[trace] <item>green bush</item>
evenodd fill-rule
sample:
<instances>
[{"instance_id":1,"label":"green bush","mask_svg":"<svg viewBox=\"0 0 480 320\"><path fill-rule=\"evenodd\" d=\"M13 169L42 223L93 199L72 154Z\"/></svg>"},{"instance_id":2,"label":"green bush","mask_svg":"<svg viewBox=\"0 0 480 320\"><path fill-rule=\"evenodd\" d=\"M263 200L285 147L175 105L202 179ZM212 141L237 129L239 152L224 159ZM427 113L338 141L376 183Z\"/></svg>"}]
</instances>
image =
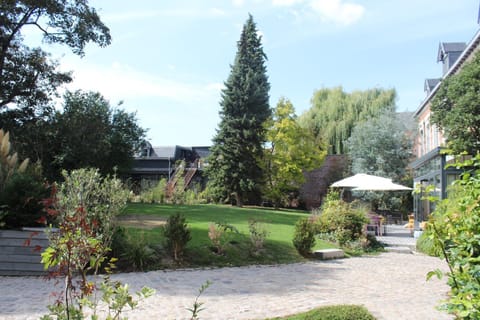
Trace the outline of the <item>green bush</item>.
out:
<instances>
[{"instance_id":1,"label":"green bush","mask_svg":"<svg viewBox=\"0 0 480 320\"><path fill-rule=\"evenodd\" d=\"M128 246L127 231L124 227L120 226L117 226L114 231L112 236L112 240L110 248L110 252L109 256L112 257L119 259L118 263L117 264L121 269L124 265L122 257L125 251L125 248Z\"/></svg>"},{"instance_id":2,"label":"green bush","mask_svg":"<svg viewBox=\"0 0 480 320\"><path fill-rule=\"evenodd\" d=\"M162 178L155 187L151 189L152 195L152 201L156 203L162 204L165 203L166 193L167 180L164 178Z\"/></svg>"},{"instance_id":3,"label":"green bush","mask_svg":"<svg viewBox=\"0 0 480 320\"><path fill-rule=\"evenodd\" d=\"M265 224L255 219L249 219L248 223L249 229L249 233L253 251L253 254L259 254L262 249L263 249L265 241L269 233Z\"/></svg>"},{"instance_id":4,"label":"green bush","mask_svg":"<svg viewBox=\"0 0 480 320\"><path fill-rule=\"evenodd\" d=\"M138 195L133 195L132 202L150 203L154 203L163 204L166 202L166 193L167 179L163 178L157 182L150 180L144 179L140 181L140 182L139 193Z\"/></svg>"},{"instance_id":5,"label":"green bush","mask_svg":"<svg viewBox=\"0 0 480 320\"><path fill-rule=\"evenodd\" d=\"M10 228L33 227L39 226L44 227L47 221L43 219L44 215L43 208L41 201L48 196L49 191L41 177L31 172L14 173L7 182L0 196L0 203L4 206L5 216L4 220L6 227Z\"/></svg>"},{"instance_id":6,"label":"green bush","mask_svg":"<svg viewBox=\"0 0 480 320\"><path fill-rule=\"evenodd\" d=\"M156 252L153 248L149 246L142 233L139 237L133 237L127 234L127 240L123 252L120 257L124 260L127 265L131 266L133 271L143 271L150 265L158 260L158 257Z\"/></svg>"},{"instance_id":7,"label":"green bush","mask_svg":"<svg viewBox=\"0 0 480 320\"><path fill-rule=\"evenodd\" d=\"M82 319L86 317L83 312L87 306L95 314L100 303L108 308L108 319L120 318L123 309L127 306L134 308L138 302L129 292L128 286L116 281L111 281L109 276L114 266L115 259L106 260L110 250L109 246L115 233L114 225L116 216L126 203L127 193L118 179L100 176L97 169L78 169L68 174L64 172L64 182L57 188L54 184L50 197L44 200L45 209L50 216L55 216L58 221L58 232L49 232L49 245L41 254L41 261L45 269L51 269L50 276L61 280L65 285L55 303L48 306L49 313L40 319ZM145 298L153 294L154 290L145 287L136 293L139 299ZM104 264L108 265L104 269L106 273L101 284L96 277ZM93 275L93 280L86 275Z\"/></svg>"},{"instance_id":8,"label":"green bush","mask_svg":"<svg viewBox=\"0 0 480 320\"><path fill-rule=\"evenodd\" d=\"M187 244L191 239L191 235L187 225L185 217L179 213L176 213L168 218L166 223L164 227L164 234L166 241L166 246L172 255L175 261L179 261L184 251Z\"/></svg>"},{"instance_id":9,"label":"green bush","mask_svg":"<svg viewBox=\"0 0 480 320\"><path fill-rule=\"evenodd\" d=\"M333 235L340 245L344 245L349 242L356 241L363 237L365 225L368 223L367 208L355 202L350 203L331 197L334 199L327 199L322 207L322 210L319 221L319 232Z\"/></svg>"},{"instance_id":10,"label":"green bush","mask_svg":"<svg viewBox=\"0 0 480 320\"><path fill-rule=\"evenodd\" d=\"M78 211L80 208L86 215L86 222L92 227L95 232L95 236L98 236L106 247L110 247L112 238L116 225L116 218L126 206L129 192L124 187L122 182L115 177L108 176L104 177L100 174L98 169L77 169L69 173L62 171L64 181L58 188L56 207L62 210L58 218L61 220L67 220L80 213Z\"/></svg>"},{"instance_id":11,"label":"green bush","mask_svg":"<svg viewBox=\"0 0 480 320\"><path fill-rule=\"evenodd\" d=\"M426 233L432 236L435 246L440 247L449 266L448 279L448 284L451 288L448 300L441 308L461 319L480 319L480 208L480 154L477 154L474 158L463 163L456 163L457 167L469 169L449 190L448 198L438 203L426 228ZM438 269L429 273L429 277L436 275L440 276L444 273Z\"/></svg>"},{"instance_id":12,"label":"green bush","mask_svg":"<svg viewBox=\"0 0 480 320\"><path fill-rule=\"evenodd\" d=\"M12 147L8 133L0 129L0 214L0 227L13 228L18 228L26 226L44 226L45 221L37 222L42 216L42 206L40 202L43 198L47 197L48 193L43 183L41 173L41 169L39 165L28 168L29 159L26 159L20 163L17 153L12 153Z\"/></svg>"},{"instance_id":13,"label":"green bush","mask_svg":"<svg viewBox=\"0 0 480 320\"><path fill-rule=\"evenodd\" d=\"M428 232L423 232L417 240L416 244L416 248L418 251L431 256L439 257L443 257L442 249L441 249L440 245L433 240L430 233Z\"/></svg>"},{"instance_id":14,"label":"green bush","mask_svg":"<svg viewBox=\"0 0 480 320\"><path fill-rule=\"evenodd\" d=\"M297 251L303 256L308 256L311 254L311 250L315 244L315 240L316 228L314 223L312 223L312 220L308 218L300 218L295 225L295 228L293 240L293 244Z\"/></svg>"},{"instance_id":15,"label":"green bush","mask_svg":"<svg viewBox=\"0 0 480 320\"><path fill-rule=\"evenodd\" d=\"M118 259L117 266L121 271L144 271L150 269L155 263L159 261L159 255L155 249L148 242L145 238L144 232L133 235L127 231L124 227L117 227L114 233L111 248L111 256Z\"/></svg>"},{"instance_id":16,"label":"green bush","mask_svg":"<svg viewBox=\"0 0 480 320\"><path fill-rule=\"evenodd\" d=\"M370 314L366 308L362 306L350 305L338 305L336 306L331 306L321 307L310 311L305 313L299 314L293 316L289 316L281 318L274 318L277 320L375 320L374 316Z\"/></svg>"},{"instance_id":17,"label":"green bush","mask_svg":"<svg viewBox=\"0 0 480 320\"><path fill-rule=\"evenodd\" d=\"M210 223L209 226L208 236L211 242L216 253L220 255L223 255L227 246L230 242L234 233L239 233L238 229L234 226L229 224L220 222Z\"/></svg>"}]
</instances>

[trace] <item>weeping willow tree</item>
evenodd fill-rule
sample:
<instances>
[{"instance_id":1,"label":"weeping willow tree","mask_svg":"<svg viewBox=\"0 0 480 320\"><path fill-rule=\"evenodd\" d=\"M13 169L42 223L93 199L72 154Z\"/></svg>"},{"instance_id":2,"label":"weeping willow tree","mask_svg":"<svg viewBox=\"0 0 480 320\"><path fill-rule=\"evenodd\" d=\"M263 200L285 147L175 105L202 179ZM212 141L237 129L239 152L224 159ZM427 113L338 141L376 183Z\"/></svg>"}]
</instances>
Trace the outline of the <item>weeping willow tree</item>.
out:
<instances>
[{"instance_id":1,"label":"weeping willow tree","mask_svg":"<svg viewBox=\"0 0 480 320\"><path fill-rule=\"evenodd\" d=\"M396 93L394 89L381 89L377 88L364 91L355 91L351 93L346 93L341 86L334 88L325 88L315 91L311 100L312 107L299 117L299 124L303 127L308 129L321 140L328 144L328 154L342 154L346 153L346 149L345 142L350 136L355 125L370 119L378 117L386 112L395 110L395 103Z\"/></svg>"}]
</instances>

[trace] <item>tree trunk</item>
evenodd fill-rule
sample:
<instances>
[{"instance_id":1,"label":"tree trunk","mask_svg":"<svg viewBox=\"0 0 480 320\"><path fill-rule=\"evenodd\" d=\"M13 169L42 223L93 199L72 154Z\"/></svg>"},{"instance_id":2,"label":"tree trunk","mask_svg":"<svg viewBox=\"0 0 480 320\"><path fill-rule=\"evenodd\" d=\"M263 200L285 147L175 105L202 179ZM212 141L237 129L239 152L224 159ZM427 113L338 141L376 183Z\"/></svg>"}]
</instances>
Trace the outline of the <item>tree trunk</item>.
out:
<instances>
[{"instance_id":1,"label":"tree trunk","mask_svg":"<svg viewBox=\"0 0 480 320\"><path fill-rule=\"evenodd\" d=\"M237 192L235 193L236 201L236 206L239 207L243 207L243 200L239 192Z\"/></svg>"}]
</instances>

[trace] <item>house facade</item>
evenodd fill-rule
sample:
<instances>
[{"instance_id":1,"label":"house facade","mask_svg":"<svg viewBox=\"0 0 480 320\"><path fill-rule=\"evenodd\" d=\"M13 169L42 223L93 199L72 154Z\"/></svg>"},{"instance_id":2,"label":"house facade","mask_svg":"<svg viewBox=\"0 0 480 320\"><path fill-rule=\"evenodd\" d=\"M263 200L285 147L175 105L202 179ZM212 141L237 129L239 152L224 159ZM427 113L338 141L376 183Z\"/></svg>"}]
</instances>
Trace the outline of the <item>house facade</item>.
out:
<instances>
[{"instance_id":1,"label":"house facade","mask_svg":"<svg viewBox=\"0 0 480 320\"><path fill-rule=\"evenodd\" d=\"M434 204L426 200L422 200L423 192L427 186L433 186L433 194L443 200L447 195L447 188L452 182L458 178L461 172L453 167L446 167L449 163L453 162L453 157L441 153L446 141L442 132L430 121L431 111L430 107L432 99L434 98L440 86L442 80L451 75L458 73L467 62L469 62L480 49L480 30L468 44L459 42L447 43L440 43L437 56L437 61L442 63L443 74L441 78L431 79L426 79L424 87L426 97L414 113L414 117L417 123L417 133L414 143L414 148L413 152L415 159L410 165L413 171L414 183L415 188L421 190L420 194L416 194L414 198L414 205L415 227L418 230L419 223L426 220L429 214L435 209Z\"/></svg>"},{"instance_id":2,"label":"house facade","mask_svg":"<svg viewBox=\"0 0 480 320\"><path fill-rule=\"evenodd\" d=\"M204 146L185 147L176 145L172 146L153 147L149 142L145 142L143 147L135 157L130 175L134 184L139 184L143 181L147 181L153 184L164 178L170 182L178 169L179 162L183 161L185 165L184 171L192 172L190 180L194 178L201 178L201 173L206 163L206 159L210 153L210 147Z\"/></svg>"}]
</instances>

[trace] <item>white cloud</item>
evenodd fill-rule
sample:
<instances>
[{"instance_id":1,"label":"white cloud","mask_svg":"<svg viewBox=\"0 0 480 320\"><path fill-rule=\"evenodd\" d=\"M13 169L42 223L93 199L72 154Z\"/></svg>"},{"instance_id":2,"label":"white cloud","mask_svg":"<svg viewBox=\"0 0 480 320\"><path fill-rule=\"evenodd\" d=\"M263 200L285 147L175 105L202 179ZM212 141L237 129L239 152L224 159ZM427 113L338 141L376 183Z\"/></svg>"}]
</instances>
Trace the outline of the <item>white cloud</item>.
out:
<instances>
[{"instance_id":1,"label":"white cloud","mask_svg":"<svg viewBox=\"0 0 480 320\"><path fill-rule=\"evenodd\" d=\"M177 102L187 103L198 102L213 99L218 99L220 90L220 86L215 83L194 83L184 82L156 76L143 72L138 71L128 66L114 62L110 66L90 65L80 65L77 63L64 63L62 65L62 69L73 70L74 82L68 86L72 89L79 89L97 91L110 99L121 99L146 97L155 98L162 98Z\"/></svg>"},{"instance_id":2,"label":"white cloud","mask_svg":"<svg viewBox=\"0 0 480 320\"><path fill-rule=\"evenodd\" d=\"M352 24L356 22L364 15L365 9L364 7L358 4L344 2L343 0L311 0L310 3L311 8L325 21L347 26Z\"/></svg>"}]
</instances>

